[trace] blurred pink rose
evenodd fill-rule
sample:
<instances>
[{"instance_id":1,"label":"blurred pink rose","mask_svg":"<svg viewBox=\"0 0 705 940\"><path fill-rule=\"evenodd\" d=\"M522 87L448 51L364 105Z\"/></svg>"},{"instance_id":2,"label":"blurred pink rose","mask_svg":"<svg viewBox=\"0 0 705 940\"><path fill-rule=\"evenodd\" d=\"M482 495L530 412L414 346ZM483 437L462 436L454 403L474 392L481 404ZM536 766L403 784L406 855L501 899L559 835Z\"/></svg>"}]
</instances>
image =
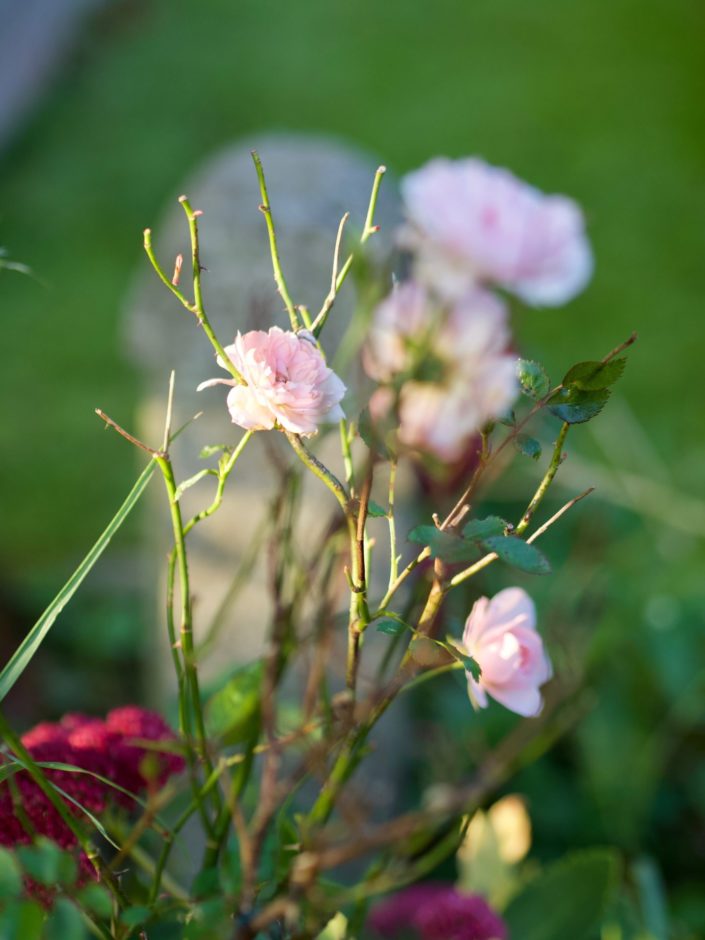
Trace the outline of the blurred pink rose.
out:
<instances>
[{"instance_id":1,"label":"blurred pink rose","mask_svg":"<svg viewBox=\"0 0 705 940\"><path fill-rule=\"evenodd\" d=\"M592 254L585 232L582 212L574 201L564 196L544 194L504 169L493 167L476 158L457 160L436 158L403 179L402 189L410 225L401 236L417 256L417 275L447 296L456 296L471 283L494 283L514 293L530 304L538 306L558 306L570 300L587 285L593 270Z\"/></svg>"},{"instance_id":2,"label":"blurred pink rose","mask_svg":"<svg viewBox=\"0 0 705 940\"><path fill-rule=\"evenodd\" d=\"M491 600L482 596L474 605L466 623L463 635L463 646L481 667L481 675L478 682L467 672L469 691L472 700L480 708L487 707L487 694L512 711L525 717L539 715L543 704L540 688L552 676L552 667L536 629L536 615L533 601L523 589L514 587L500 591Z\"/></svg>"},{"instance_id":3,"label":"blurred pink rose","mask_svg":"<svg viewBox=\"0 0 705 940\"><path fill-rule=\"evenodd\" d=\"M329 368L310 334L287 331L273 326L268 332L255 330L244 334L238 333L233 344L224 348L225 352L246 381L246 385L239 384L233 379L217 378L201 383L198 390L218 384L232 386L227 398L227 405L233 422L249 430L268 430L278 425L287 431L308 436L315 434L320 423L337 421L345 416L339 404L347 389L339 377ZM218 364L225 368L222 358L218 357Z\"/></svg>"},{"instance_id":4,"label":"blurred pink rose","mask_svg":"<svg viewBox=\"0 0 705 940\"><path fill-rule=\"evenodd\" d=\"M499 298L484 290L472 288L450 306L440 307L417 282L407 282L396 288L376 309L364 353L365 368L372 377L380 381L392 381L396 375L411 372L415 377L402 385L398 398L399 440L407 446L434 454L443 460L452 461L460 457L470 440L485 423L505 415L517 395L516 358L506 352L510 341L506 307ZM370 405L373 416L378 416L395 401L389 389L379 389L372 397Z\"/></svg>"}]
</instances>

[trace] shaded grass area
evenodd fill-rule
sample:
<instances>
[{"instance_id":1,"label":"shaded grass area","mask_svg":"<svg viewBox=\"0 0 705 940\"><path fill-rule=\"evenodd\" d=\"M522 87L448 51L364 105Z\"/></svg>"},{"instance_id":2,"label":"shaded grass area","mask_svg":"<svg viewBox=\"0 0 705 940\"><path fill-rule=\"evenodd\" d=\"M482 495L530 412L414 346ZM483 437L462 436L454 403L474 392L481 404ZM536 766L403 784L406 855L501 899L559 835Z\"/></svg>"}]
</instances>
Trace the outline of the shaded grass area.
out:
<instances>
[{"instance_id":1,"label":"shaded grass area","mask_svg":"<svg viewBox=\"0 0 705 940\"><path fill-rule=\"evenodd\" d=\"M643 339L624 390L664 451L677 449L684 482L689 482L689 449L704 421L686 408L699 381L702 328L697 308L705 287L702 92L699 41L705 10L687 0L596 0L589 4L512 0L422 3L405 0L335 4L317 0L292 5L270 0L205 0L176 9L164 0L117 4L88 28L71 68L0 165L0 240L38 273L46 286L10 273L0 274L1 414L0 427L1 565L14 576L81 550L119 501L134 473L134 456L123 443L103 433L92 411L97 404L128 422L139 392L120 341L120 305L131 275L140 260L140 236L188 171L216 147L253 130L275 127L333 132L368 147L401 172L438 152L454 155L475 152L510 167L542 187L570 192L586 205L599 263L593 286L564 313L521 313L517 329L527 348L555 367L578 356L601 354L637 327Z\"/></svg>"}]
</instances>

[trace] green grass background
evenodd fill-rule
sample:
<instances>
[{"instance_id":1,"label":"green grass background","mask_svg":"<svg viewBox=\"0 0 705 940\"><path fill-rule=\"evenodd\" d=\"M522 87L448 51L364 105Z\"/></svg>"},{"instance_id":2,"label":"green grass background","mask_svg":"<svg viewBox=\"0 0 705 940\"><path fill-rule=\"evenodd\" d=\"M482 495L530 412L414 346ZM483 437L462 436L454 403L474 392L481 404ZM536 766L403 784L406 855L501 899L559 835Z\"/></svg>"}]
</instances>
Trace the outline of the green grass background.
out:
<instances>
[{"instance_id":1,"label":"green grass background","mask_svg":"<svg viewBox=\"0 0 705 940\"><path fill-rule=\"evenodd\" d=\"M705 211L702 41L705 7L694 0L434 0L359 0L344 4L325 0L204 0L183 4L153 0L116 4L87 27L71 64L0 164L0 242L35 270L46 286L6 272L0 278L0 514L0 562L6 577L21 578L36 567L60 563L86 546L133 476L133 455L100 428L92 410L98 404L128 421L138 393L135 375L124 359L119 337L120 304L140 256L141 229L152 221L188 171L213 149L246 133L269 127L331 132L368 147L401 173L435 154L479 153L549 190L570 192L585 205L597 256L597 273L591 288L562 313L525 314L518 329L525 347L558 369L570 359L601 354L636 328L642 337L625 387L630 402L663 453L672 457L682 484L696 486L702 457L701 302L705 286Z\"/></svg>"}]
</instances>

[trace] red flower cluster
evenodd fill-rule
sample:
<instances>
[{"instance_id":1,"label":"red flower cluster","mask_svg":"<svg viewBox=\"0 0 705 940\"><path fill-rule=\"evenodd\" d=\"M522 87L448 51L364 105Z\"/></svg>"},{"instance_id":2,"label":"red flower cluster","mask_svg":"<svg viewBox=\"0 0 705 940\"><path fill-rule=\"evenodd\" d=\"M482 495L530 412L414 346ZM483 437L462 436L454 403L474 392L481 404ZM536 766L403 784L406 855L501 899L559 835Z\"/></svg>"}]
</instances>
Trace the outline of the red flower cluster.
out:
<instances>
[{"instance_id":1,"label":"red flower cluster","mask_svg":"<svg viewBox=\"0 0 705 940\"><path fill-rule=\"evenodd\" d=\"M410 887L383 901L371 912L370 923L376 933L386 938L393 938L405 931L412 931L423 940L507 940L507 927L482 896L462 893L450 885L427 883Z\"/></svg>"},{"instance_id":2,"label":"red flower cluster","mask_svg":"<svg viewBox=\"0 0 705 940\"><path fill-rule=\"evenodd\" d=\"M171 775L182 771L183 759L176 753L145 747L145 742L174 742L175 734L158 714L131 705L112 710L104 720L78 714L67 715L58 723L41 723L22 736L22 742L36 763L53 762L68 764L101 776L136 795L161 787ZM30 842L34 835L44 835L66 849L76 847L76 838L37 785L25 771L19 771L11 780L0 784L0 844L9 847ZM89 774L43 768L46 777L69 796L95 814L102 812L111 800L127 807L134 807L134 800ZM78 817L82 811L74 804L66 800L68 809ZM84 872L90 867L86 858L80 858Z\"/></svg>"}]
</instances>

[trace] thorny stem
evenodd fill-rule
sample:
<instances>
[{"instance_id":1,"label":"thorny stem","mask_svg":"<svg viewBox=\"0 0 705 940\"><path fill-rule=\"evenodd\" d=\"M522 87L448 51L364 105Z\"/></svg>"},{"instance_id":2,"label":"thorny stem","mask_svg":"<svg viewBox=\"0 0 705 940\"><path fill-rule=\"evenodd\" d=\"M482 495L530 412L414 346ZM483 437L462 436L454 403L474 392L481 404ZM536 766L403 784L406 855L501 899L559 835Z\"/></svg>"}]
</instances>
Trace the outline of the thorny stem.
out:
<instances>
[{"instance_id":1,"label":"thorny stem","mask_svg":"<svg viewBox=\"0 0 705 940\"><path fill-rule=\"evenodd\" d=\"M355 537L352 546L352 584L350 614L348 633L348 653L346 673L346 683L351 692L355 694L357 674L359 663L361 636L370 621L370 614L367 599L367 584L365 554L365 529L373 478L373 465L370 461L362 487L355 529Z\"/></svg>"},{"instance_id":2,"label":"thorny stem","mask_svg":"<svg viewBox=\"0 0 705 940\"><path fill-rule=\"evenodd\" d=\"M323 482L333 495L340 506L347 520L352 520L352 516L349 495L342 484L333 473L318 460L307 448L299 435L287 431L285 434L295 453L308 469Z\"/></svg>"},{"instance_id":3,"label":"thorny stem","mask_svg":"<svg viewBox=\"0 0 705 940\"><path fill-rule=\"evenodd\" d=\"M269 240L274 278L277 289L285 305L289 317L292 330L297 331L303 328L298 313L291 298L282 269L278 250L276 234L264 173L260 157L254 149L251 153L257 174L262 202L259 207L265 219Z\"/></svg>"}]
</instances>

